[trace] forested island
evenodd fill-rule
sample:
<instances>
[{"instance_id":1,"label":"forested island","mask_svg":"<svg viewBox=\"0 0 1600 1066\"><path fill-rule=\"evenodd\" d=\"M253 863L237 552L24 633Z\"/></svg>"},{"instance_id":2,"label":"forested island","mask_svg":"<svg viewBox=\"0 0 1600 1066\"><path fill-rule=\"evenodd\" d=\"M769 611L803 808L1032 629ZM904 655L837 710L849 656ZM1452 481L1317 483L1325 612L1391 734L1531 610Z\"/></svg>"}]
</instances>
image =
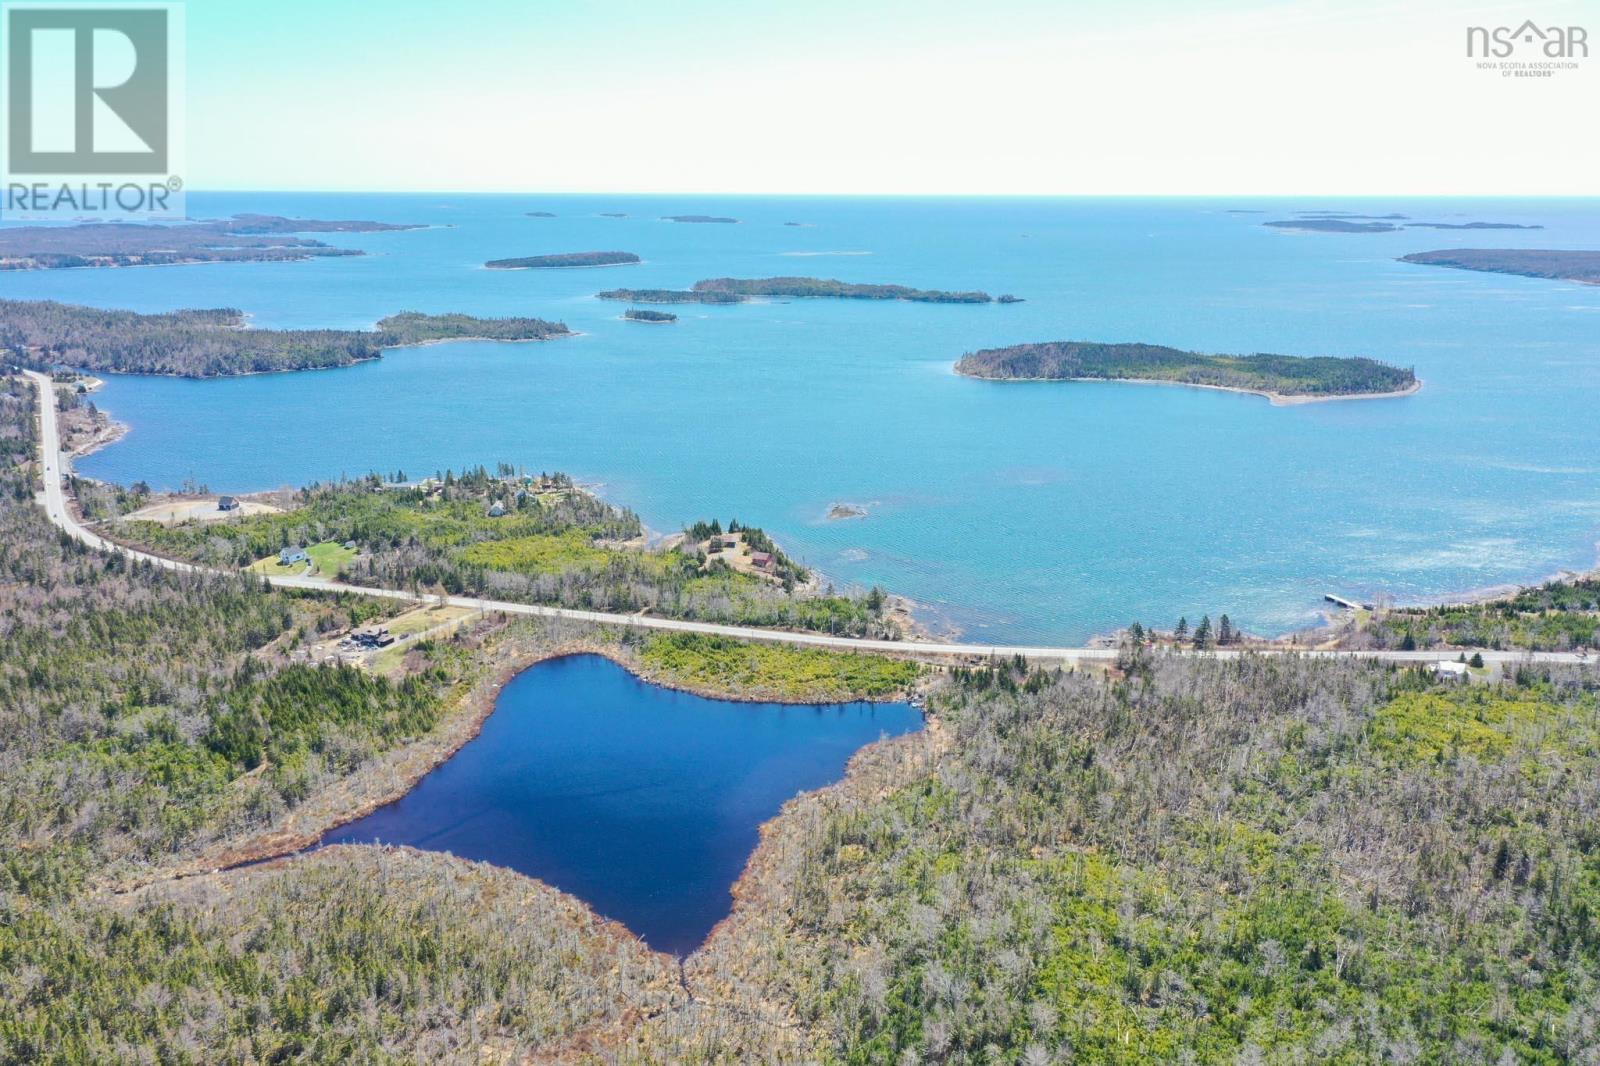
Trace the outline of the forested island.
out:
<instances>
[{"instance_id":1,"label":"forested island","mask_svg":"<svg viewBox=\"0 0 1600 1066\"><path fill-rule=\"evenodd\" d=\"M1557 280L1567 280L1590 284L1600 284L1600 251L1585 250L1495 249L1448 249L1414 253L1400 257L1401 262Z\"/></svg>"},{"instance_id":2,"label":"forested island","mask_svg":"<svg viewBox=\"0 0 1600 1066\"><path fill-rule=\"evenodd\" d=\"M558 216L555 213L547 211L531 211L526 213L526 217L537 218L554 218Z\"/></svg>"},{"instance_id":3,"label":"forested island","mask_svg":"<svg viewBox=\"0 0 1600 1066\"><path fill-rule=\"evenodd\" d=\"M1443 230L1535 230L1544 229L1542 225L1475 221L1464 223L1421 222L1406 223L1407 228L1421 228Z\"/></svg>"},{"instance_id":4,"label":"forested island","mask_svg":"<svg viewBox=\"0 0 1600 1066\"><path fill-rule=\"evenodd\" d=\"M230 219L176 224L90 223L67 226L0 227L0 269L49 269L181 264L206 262L291 261L320 257L364 255L360 249L333 247L317 240L291 235L315 232L382 232L425 228L419 225L361 221L338 221L284 218L279 215L241 214Z\"/></svg>"},{"instance_id":5,"label":"forested island","mask_svg":"<svg viewBox=\"0 0 1600 1066\"><path fill-rule=\"evenodd\" d=\"M663 216L663 220L681 223L719 224L737 224L740 220L730 217L699 214L688 214L684 215L677 215Z\"/></svg>"},{"instance_id":6,"label":"forested island","mask_svg":"<svg viewBox=\"0 0 1600 1066\"><path fill-rule=\"evenodd\" d=\"M782 276L756 279L717 278L698 281L694 286L695 291L733 294L745 296L808 298L832 298L874 300L892 300L937 303L987 303L993 300L988 293L976 291L957 292L919 289L898 285L849 283L836 280L807 277Z\"/></svg>"},{"instance_id":7,"label":"forested island","mask_svg":"<svg viewBox=\"0 0 1600 1066\"><path fill-rule=\"evenodd\" d=\"M1209 355L1149 344L1066 341L1017 345L968 353L955 364L956 372L969 377L1006 381L1077 380L1120 380L1195 385L1261 394L1277 402L1301 402L1314 399L1404 395L1416 390L1420 384L1412 369L1397 367L1364 357L1302 357L1267 354L1239 355Z\"/></svg>"},{"instance_id":8,"label":"forested island","mask_svg":"<svg viewBox=\"0 0 1600 1066\"><path fill-rule=\"evenodd\" d=\"M688 290L654 289L613 289L599 292L596 298L634 303L679 304L733 304L747 302L747 297L731 293Z\"/></svg>"},{"instance_id":9,"label":"forested island","mask_svg":"<svg viewBox=\"0 0 1600 1066\"><path fill-rule=\"evenodd\" d=\"M1268 227L1311 232L1354 234L1395 232L1401 227L1385 221L1359 221L1354 219L1327 216L1265 222L1261 224Z\"/></svg>"},{"instance_id":10,"label":"forested island","mask_svg":"<svg viewBox=\"0 0 1600 1066\"><path fill-rule=\"evenodd\" d=\"M1441 230L1535 230L1545 228L1539 225L1476 221L1463 223L1396 221L1407 219L1404 215L1369 216L1332 213L1322 213L1294 219L1265 222L1263 226L1303 231L1354 234L1397 232L1406 228L1417 228Z\"/></svg>"},{"instance_id":11,"label":"forested island","mask_svg":"<svg viewBox=\"0 0 1600 1066\"><path fill-rule=\"evenodd\" d=\"M458 314L432 315L408 311L381 319L375 330L302 330L246 329L244 312L234 308L184 310L152 314L92 308L54 302L0 300L0 349L8 350L19 364L43 368L59 364L97 372L159 374L189 377L208 377L344 366L379 357L382 349L451 339L540 340L571 334L564 324L535 318L482 318Z\"/></svg>"},{"instance_id":12,"label":"forested island","mask_svg":"<svg viewBox=\"0 0 1600 1066\"><path fill-rule=\"evenodd\" d=\"M960 292L916 289L899 285L849 283L830 279L785 276L756 279L715 278L697 281L691 290L657 289L613 289L598 293L597 298L638 303L683 304L687 303L728 304L745 302L754 297L820 298L972 304L995 302L988 293L976 291ZM1007 294L997 302L1011 304L1023 302L1022 298Z\"/></svg>"},{"instance_id":13,"label":"forested island","mask_svg":"<svg viewBox=\"0 0 1600 1066\"><path fill-rule=\"evenodd\" d=\"M671 313L637 308L631 308L623 314L624 320L647 323L671 323L677 321L677 315Z\"/></svg>"},{"instance_id":14,"label":"forested island","mask_svg":"<svg viewBox=\"0 0 1600 1066\"><path fill-rule=\"evenodd\" d=\"M491 260L484 264L486 268L511 270L524 269L580 267L593 267L639 263L642 259L634 253L619 251L588 251Z\"/></svg>"}]
</instances>

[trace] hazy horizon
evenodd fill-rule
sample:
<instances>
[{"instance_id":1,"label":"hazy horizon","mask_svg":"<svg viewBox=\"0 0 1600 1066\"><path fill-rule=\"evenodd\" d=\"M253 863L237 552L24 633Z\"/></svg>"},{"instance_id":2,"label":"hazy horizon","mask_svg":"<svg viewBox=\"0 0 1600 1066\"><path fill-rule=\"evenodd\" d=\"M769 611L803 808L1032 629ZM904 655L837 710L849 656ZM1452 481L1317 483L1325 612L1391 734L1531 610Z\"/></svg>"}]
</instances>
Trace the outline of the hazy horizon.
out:
<instances>
[{"instance_id":1,"label":"hazy horizon","mask_svg":"<svg viewBox=\"0 0 1600 1066\"><path fill-rule=\"evenodd\" d=\"M1372 0L1231 0L1199 8L1158 0L1138 5L1007 0L980 13L958 3L854 5L828 0L799 9L755 10L723 0L703 0L668 11L640 2L597 8L484 0L455 8L398 0L374 15L288 0L273 4L190 5L187 14L189 187L220 191L436 191L796 195L1586 195L1600 166L1600 146L1581 134L1600 83L1600 57L1546 78L1506 78L1466 57L1467 27L1517 25L1532 13L1545 25L1600 27L1600 0L1569 0L1541 6L1426 0L1399 13Z\"/></svg>"}]
</instances>

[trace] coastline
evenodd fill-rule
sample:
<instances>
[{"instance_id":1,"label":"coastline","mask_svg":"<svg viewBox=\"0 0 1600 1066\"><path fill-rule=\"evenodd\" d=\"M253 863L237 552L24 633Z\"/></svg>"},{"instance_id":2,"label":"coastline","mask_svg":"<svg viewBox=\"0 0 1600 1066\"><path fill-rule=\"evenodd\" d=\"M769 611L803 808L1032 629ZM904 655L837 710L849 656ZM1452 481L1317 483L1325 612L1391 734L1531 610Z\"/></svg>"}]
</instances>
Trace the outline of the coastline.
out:
<instances>
[{"instance_id":1,"label":"coastline","mask_svg":"<svg viewBox=\"0 0 1600 1066\"><path fill-rule=\"evenodd\" d=\"M502 338L474 336L435 338L382 346L378 350L380 354L339 363L316 366L295 367L200 375L147 371L128 371L97 369L91 373L117 377L146 377L196 381L226 380L282 374L339 370L382 361L382 352L459 342L538 343L584 336L583 332L570 329L544 337ZM87 375L91 371L77 370ZM102 380L96 388L104 385Z\"/></svg>"},{"instance_id":2,"label":"coastline","mask_svg":"<svg viewBox=\"0 0 1600 1066\"><path fill-rule=\"evenodd\" d=\"M97 452L118 442L128 435L132 428L129 424L111 419L100 431L94 434L86 441L72 447L68 454L73 459L82 458Z\"/></svg>"},{"instance_id":3,"label":"coastline","mask_svg":"<svg viewBox=\"0 0 1600 1066\"><path fill-rule=\"evenodd\" d=\"M1050 378L1046 377L995 377L973 374L952 368L952 374L971 380L993 382L1001 384L1078 382L1083 383L1119 383L1156 386L1174 386L1227 392L1258 396L1266 399L1274 406L1295 406L1327 402L1400 398L1417 394L1425 382L1419 377L1407 388L1390 392L1375 392L1325 395L1276 393L1269 390L1162 379L1095 377Z\"/></svg>"},{"instance_id":4,"label":"coastline","mask_svg":"<svg viewBox=\"0 0 1600 1066\"><path fill-rule=\"evenodd\" d=\"M1481 588L1443 592L1410 602L1393 604L1393 609L1412 609L1491 602L1553 581L1600 574L1600 558L1592 567L1582 564L1560 568L1543 576ZM1262 396L1278 407L1345 400L1394 398L1416 394L1425 382L1420 378L1406 390L1387 393L1308 397L1285 397L1258 390L1152 379L1062 378L997 379L962 373L951 369L957 376L1003 384L1015 382L1120 382L1143 385L1172 385ZM909 645L955 639L950 633L936 633L920 614L921 606L909 597L890 591L886 613L896 623L901 639ZM1300 643L1336 625L1341 612L1324 612L1321 625L1306 625L1268 637L1249 636L1243 648L1256 647L1276 649L1294 646L1315 646ZM87 455L117 443L132 429L126 423L112 422L118 430L74 455ZM1114 647L1119 630L1092 632L1085 640L1086 646ZM573 482L576 490L602 500L608 499L601 485ZM474 337L470 338L442 338L391 346L397 348L449 343L458 340L495 340ZM512 343L552 340L583 336L583 332L570 330L566 333L544 338L526 338ZM271 370L239 375L212 375L216 377L240 377L293 372L289 370ZM184 377L180 375L128 374L118 376ZM813 568L813 585L823 582L821 572ZM90 377L90 390L94 391L105 383ZM737 698L714 692L701 692L719 698ZM235 494L250 495L251 490L237 490ZM343 367L318 367L309 369L339 369ZM376 357L358 362L377 362ZM646 537L657 537L647 529ZM662 683L653 678L646 678L654 683ZM188 378L192 380L210 380L206 378Z\"/></svg>"}]
</instances>

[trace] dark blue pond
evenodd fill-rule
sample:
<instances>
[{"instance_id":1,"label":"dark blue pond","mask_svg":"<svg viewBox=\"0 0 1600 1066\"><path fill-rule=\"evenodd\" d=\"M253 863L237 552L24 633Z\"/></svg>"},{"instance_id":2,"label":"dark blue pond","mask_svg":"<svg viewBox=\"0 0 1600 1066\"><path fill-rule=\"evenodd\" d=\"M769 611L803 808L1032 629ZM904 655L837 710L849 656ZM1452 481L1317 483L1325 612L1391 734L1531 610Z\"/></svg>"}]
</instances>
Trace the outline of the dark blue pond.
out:
<instances>
[{"instance_id":1,"label":"dark blue pond","mask_svg":"<svg viewBox=\"0 0 1600 1066\"><path fill-rule=\"evenodd\" d=\"M573 893L608 918L617 919L658 950L684 954L696 948L731 908L730 890L758 841L758 827L795 794L839 780L851 755L868 742L921 728L921 715L907 704L792 705L711 700L647 684L600 656L581 655L548 661L526 670L506 685L480 734L398 801L325 836L324 843L398 843L506 866Z\"/></svg>"}]
</instances>

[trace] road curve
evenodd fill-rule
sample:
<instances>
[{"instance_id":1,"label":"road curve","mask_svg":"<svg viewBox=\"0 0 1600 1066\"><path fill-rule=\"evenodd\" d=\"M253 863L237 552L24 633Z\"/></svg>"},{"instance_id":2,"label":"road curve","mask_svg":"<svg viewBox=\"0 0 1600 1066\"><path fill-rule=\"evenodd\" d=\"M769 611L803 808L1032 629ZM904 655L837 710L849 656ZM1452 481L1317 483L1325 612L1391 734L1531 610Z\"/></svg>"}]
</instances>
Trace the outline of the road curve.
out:
<instances>
[{"instance_id":1,"label":"road curve","mask_svg":"<svg viewBox=\"0 0 1600 1066\"><path fill-rule=\"evenodd\" d=\"M1004 657L1020 656L1029 660L1078 661L1114 659L1119 652L1110 648L1025 646L881 640L801 633L627 614L617 614L451 595L443 600L452 606L517 615L565 619L644 629L685 632L788 645L937 657L953 656ZM38 498L52 523L85 545L173 571L237 574L191 564L134 549L103 538L77 521L68 507L62 481L70 472L70 459L61 452L53 384L45 374L23 371L35 383L39 401L39 422L45 484ZM1313 657L1374 659L1400 663L1441 661L1451 655L1442 651L1339 651L1274 648L1208 650L1202 654L1223 658L1262 653L1297 654ZM275 587L322 592L335 592L413 602L439 602L438 596L419 596L403 591L346 584L300 577L268 575L267 580ZM1549 663L1580 663L1588 660L1581 653L1509 651L1486 649L1480 651L1486 663L1544 662Z\"/></svg>"}]
</instances>

